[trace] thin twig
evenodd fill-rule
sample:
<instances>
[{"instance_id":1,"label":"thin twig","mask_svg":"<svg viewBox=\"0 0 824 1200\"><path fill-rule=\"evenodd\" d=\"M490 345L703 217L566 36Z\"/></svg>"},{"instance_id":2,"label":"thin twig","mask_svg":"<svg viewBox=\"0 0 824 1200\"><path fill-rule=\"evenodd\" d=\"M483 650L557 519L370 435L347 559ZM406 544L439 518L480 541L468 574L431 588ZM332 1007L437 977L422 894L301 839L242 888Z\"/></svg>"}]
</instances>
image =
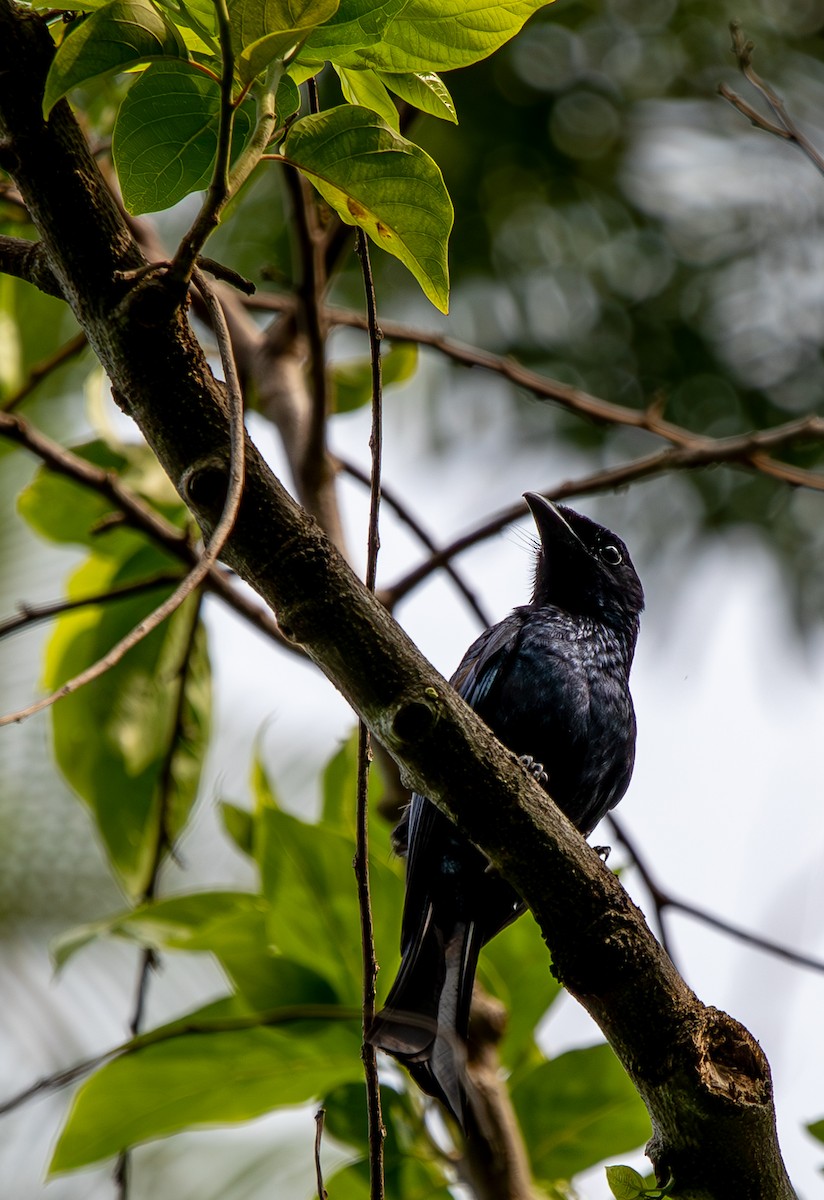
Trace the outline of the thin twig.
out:
<instances>
[{"instance_id":1,"label":"thin twig","mask_svg":"<svg viewBox=\"0 0 824 1200\"><path fill-rule=\"evenodd\" d=\"M149 981L158 964L158 956L156 950L147 947L143 949L138 971L134 1005L128 1026L132 1037L136 1037L141 1031L147 998ZM144 901L148 893L148 889L144 896ZM156 880L152 880L154 888Z\"/></svg>"},{"instance_id":2,"label":"thin twig","mask_svg":"<svg viewBox=\"0 0 824 1200\"><path fill-rule=\"evenodd\" d=\"M740 23L734 20L730 25L733 52L746 79L765 101L776 118L776 123L761 114L724 83L719 85L719 93L755 126L798 147L820 173L824 174L824 157L788 115L784 102L771 86L758 75L752 66L753 42L745 38Z\"/></svg>"},{"instance_id":3,"label":"thin twig","mask_svg":"<svg viewBox=\"0 0 824 1200\"><path fill-rule=\"evenodd\" d=\"M714 439L660 418L660 407L654 403L642 410L605 401L582 390L532 371L509 358L458 342L439 333L411 327L399 322L381 320L384 337L389 340L414 343L434 350L451 360L467 367L487 370L543 399L556 403L571 412L598 422L637 429L668 441L675 447L702 453L717 445L722 447L723 461L729 460L728 446L735 439ZM793 441L824 441L824 420L809 416L779 427L744 436L741 465L795 486L824 491L824 475L777 461L761 451L754 438L766 439L771 449L780 450ZM325 313L330 325L366 329L366 320L361 314L337 307L327 307ZM289 313L294 303L286 297L263 294L247 303L250 308ZM710 456L695 465L713 465ZM680 466L693 465L685 460Z\"/></svg>"},{"instance_id":4,"label":"thin twig","mask_svg":"<svg viewBox=\"0 0 824 1200\"><path fill-rule=\"evenodd\" d=\"M403 501L381 481L381 501L388 505L432 554L438 553L437 545ZM484 628L492 623L491 619L484 609L475 593L452 563L446 562L443 568L453 581ZM370 486L370 474L364 471L354 462L336 455L336 460L343 471L366 486Z\"/></svg>"},{"instance_id":5,"label":"thin twig","mask_svg":"<svg viewBox=\"0 0 824 1200\"><path fill-rule=\"evenodd\" d=\"M80 332L66 342L49 356L31 367L25 380L16 391L6 398L0 407L5 412L10 412L16 409L48 375L81 352L87 344L85 332Z\"/></svg>"},{"instance_id":6,"label":"thin twig","mask_svg":"<svg viewBox=\"0 0 824 1200\"><path fill-rule=\"evenodd\" d=\"M824 972L824 962L794 950L782 944L752 933L689 902L673 897L668 897L668 907L682 912L736 939L772 955L782 958L793 964L819 972Z\"/></svg>"},{"instance_id":7,"label":"thin twig","mask_svg":"<svg viewBox=\"0 0 824 1200\"><path fill-rule=\"evenodd\" d=\"M123 1150L118 1155L112 1173L112 1179L117 1200L127 1200L131 1178L131 1154L129 1150Z\"/></svg>"},{"instance_id":8,"label":"thin twig","mask_svg":"<svg viewBox=\"0 0 824 1200\"><path fill-rule=\"evenodd\" d=\"M149 903L156 897L161 869L166 851L172 849L172 834L169 816L174 786L173 771L174 758L179 742L184 736L186 689L200 622L202 598L201 589L191 615L188 634L177 671L177 693L173 718L159 781L159 810L157 818L157 834L148 881L139 899L140 904ZM150 980L159 963L159 956L154 948L145 946L141 953L133 1008L129 1023L129 1031L134 1039L141 1031ZM113 1173L113 1180L119 1200L128 1200L131 1176L131 1148L125 1148L118 1156Z\"/></svg>"},{"instance_id":9,"label":"thin twig","mask_svg":"<svg viewBox=\"0 0 824 1200\"><path fill-rule=\"evenodd\" d=\"M314 1146L314 1156L317 1186L317 1190L318 1200L327 1200L328 1194L324 1186L321 1159L320 1155L325 1115L325 1109L321 1107L315 1114L316 1130Z\"/></svg>"},{"instance_id":10,"label":"thin twig","mask_svg":"<svg viewBox=\"0 0 824 1200\"><path fill-rule=\"evenodd\" d=\"M142 899L143 903L152 901L156 895L161 868L167 851L173 852L174 831L170 819L175 782L174 777L175 756L181 742L185 740L187 689L201 623L202 604L203 594L199 592L192 612L186 641L177 671L178 682L174 713L168 743L159 776L158 788L160 799L157 827L157 838L149 878ZM142 1016L140 1006L136 1005L135 1020L138 1027ZM153 957L145 966L146 974L157 964ZM138 1032L138 1028L132 1028L133 1035Z\"/></svg>"},{"instance_id":11,"label":"thin twig","mask_svg":"<svg viewBox=\"0 0 824 1200\"><path fill-rule=\"evenodd\" d=\"M19 415L0 412L0 435L31 451L56 473L97 491L125 516L131 526L145 533L176 556L184 558L191 563L196 561L196 555L185 534L142 501L140 497L129 489L114 472L104 470L52 440Z\"/></svg>"},{"instance_id":12,"label":"thin twig","mask_svg":"<svg viewBox=\"0 0 824 1200\"><path fill-rule=\"evenodd\" d=\"M654 906L661 935L661 942L668 954L673 957L665 936L664 919L665 912L669 909L680 911L740 941L797 965L819 972L824 972L824 962L763 937L752 933L689 902L680 899L665 891L654 878L649 867L638 851L635 843L626 832L622 822L617 821L614 815L610 814L608 819L618 840L625 846L649 893Z\"/></svg>"},{"instance_id":13,"label":"thin twig","mask_svg":"<svg viewBox=\"0 0 824 1200\"><path fill-rule=\"evenodd\" d=\"M230 448L229 479L226 499L221 517L198 562L171 596L129 632L103 657L47 696L22 709L0 717L0 726L21 722L102 675L122 660L126 653L173 614L200 585L215 565L235 522L242 498L245 450L242 395L239 386L227 328L221 307L210 287L199 273L194 273L197 285L211 311L223 364L230 409Z\"/></svg>"},{"instance_id":14,"label":"thin twig","mask_svg":"<svg viewBox=\"0 0 824 1200\"><path fill-rule=\"evenodd\" d=\"M103 1054L83 1061L42 1078L0 1104L0 1117L4 1116L41 1095L58 1090L75 1082L90 1073L107 1060L109 1054Z\"/></svg>"},{"instance_id":15,"label":"thin twig","mask_svg":"<svg viewBox=\"0 0 824 1200\"><path fill-rule=\"evenodd\" d=\"M460 365L489 371L543 399L556 403L573 413L606 424L637 429L668 441L674 446L700 455L700 461L685 460L674 464L678 468L712 465L712 448L720 445L724 461L729 461L733 439L714 439L661 419L659 407L654 403L641 410L604 401L582 390L532 371L509 358L461 343L435 332L414 328L398 322L381 320L384 338L427 346ZM753 439L765 438L772 449L780 450L794 441L824 442L824 423L820 418L808 417L775 429L744 435L739 465L797 487L824 490L824 476L777 460L764 453ZM325 310L329 324L364 329L367 323L362 315L345 309L330 307ZM292 305L287 298L263 295L254 299L249 307L289 313ZM659 461L651 457L639 461L644 464ZM633 482L631 476L619 482ZM570 490L564 493L568 497L576 493ZM610 482L605 487L619 486ZM596 491L605 489L596 485Z\"/></svg>"},{"instance_id":16,"label":"thin twig","mask_svg":"<svg viewBox=\"0 0 824 1200\"><path fill-rule=\"evenodd\" d=\"M257 285L233 269L213 259L200 255L197 260L198 267L218 280L227 283L247 297L255 294Z\"/></svg>"},{"instance_id":17,"label":"thin twig","mask_svg":"<svg viewBox=\"0 0 824 1200\"><path fill-rule=\"evenodd\" d=\"M449 359L471 368L480 368L499 375L536 396L551 401L576 414L604 424L637 429L668 441L675 447L696 451L742 443L737 438L717 439L696 433L660 417L660 406L654 403L644 408L633 408L603 400L582 390L532 371L511 359L457 341L435 332L412 328L398 322L382 321L383 334L388 340L412 342L435 349ZM787 441L812 439L824 441L824 419L807 416L772 430L762 430L748 435L743 449L781 448ZM332 324L364 328L364 317L343 309L329 308L326 315ZM824 476L788 467L796 476L797 485L824 489ZM769 461L758 464L757 470L786 466Z\"/></svg>"},{"instance_id":18,"label":"thin twig","mask_svg":"<svg viewBox=\"0 0 824 1200\"><path fill-rule=\"evenodd\" d=\"M364 1039L362 1049L367 1099L369 1138L370 1200L384 1200L384 1136L376 1049L366 1038L375 1016L376 984L378 968L375 949L369 871L368 816L368 782L371 753L370 734L365 722L359 721L357 796L357 842L355 868L360 914L363 970L362 990ZM368 321L372 382L372 425L370 437L371 471L366 578L366 587L374 593L376 584L377 562L380 544L379 517L381 490L382 426L382 398L380 348L382 335L378 326L375 292L367 241L362 231L358 231L356 242L364 283Z\"/></svg>"},{"instance_id":19,"label":"thin twig","mask_svg":"<svg viewBox=\"0 0 824 1200\"><path fill-rule=\"evenodd\" d=\"M98 593L77 599L64 599L39 605L20 604L18 613L0 623L0 640L27 627L84 607L101 605L175 584L180 581L180 574L165 573L156 575L152 578L123 585Z\"/></svg>"}]
</instances>

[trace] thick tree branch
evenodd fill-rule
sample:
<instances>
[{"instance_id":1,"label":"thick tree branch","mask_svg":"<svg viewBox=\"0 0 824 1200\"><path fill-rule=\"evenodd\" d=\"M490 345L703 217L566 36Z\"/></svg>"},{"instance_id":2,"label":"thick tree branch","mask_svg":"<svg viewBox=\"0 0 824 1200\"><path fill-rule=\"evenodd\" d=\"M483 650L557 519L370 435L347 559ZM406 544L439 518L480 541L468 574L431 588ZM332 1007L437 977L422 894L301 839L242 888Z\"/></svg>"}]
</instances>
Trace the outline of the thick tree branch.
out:
<instances>
[{"instance_id":1,"label":"thick tree branch","mask_svg":"<svg viewBox=\"0 0 824 1200\"><path fill-rule=\"evenodd\" d=\"M700 1003L679 976L619 883L539 787L423 657L247 442L247 489L224 557L277 611L284 634L301 644L399 762L407 783L431 797L485 853L532 907L553 954L553 970L601 1026L649 1109L653 1125L650 1153L662 1177L673 1173L681 1200L789 1200L794 1194L777 1148L770 1069L756 1041L733 1019ZM0 0L0 136L13 147L14 177L39 230L53 270L121 400L207 532L215 528L224 505L229 458L229 420L225 398L175 303L156 277L125 287L122 270L141 266L141 259L64 103L56 106L47 126L42 120L39 92L51 54L51 43L39 20Z\"/></svg>"}]
</instances>

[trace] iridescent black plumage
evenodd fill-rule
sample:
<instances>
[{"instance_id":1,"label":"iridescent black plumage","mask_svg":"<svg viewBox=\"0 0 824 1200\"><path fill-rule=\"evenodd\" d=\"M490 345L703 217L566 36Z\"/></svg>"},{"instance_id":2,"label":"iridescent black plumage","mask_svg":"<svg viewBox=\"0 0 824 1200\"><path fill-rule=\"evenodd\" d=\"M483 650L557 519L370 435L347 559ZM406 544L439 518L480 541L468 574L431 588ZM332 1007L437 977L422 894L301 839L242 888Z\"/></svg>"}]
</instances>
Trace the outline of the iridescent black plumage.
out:
<instances>
[{"instance_id":1,"label":"iridescent black plumage","mask_svg":"<svg viewBox=\"0 0 824 1200\"><path fill-rule=\"evenodd\" d=\"M585 836L624 795L633 769L636 725L628 681L643 603L642 587L623 543L614 534L581 515L530 492L526 496L540 535L532 600L483 633L467 651L451 682L509 749L543 765L546 791ZM385 1006L370 1030L369 1041L399 1059L424 1091L442 1101L463 1124L466 1114L465 1048L473 981L480 948L522 911L522 902L510 885L489 869L486 860L426 798L415 794L397 833L407 856L407 881L401 939L402 964Z\"/></svg>"}]
</instances>

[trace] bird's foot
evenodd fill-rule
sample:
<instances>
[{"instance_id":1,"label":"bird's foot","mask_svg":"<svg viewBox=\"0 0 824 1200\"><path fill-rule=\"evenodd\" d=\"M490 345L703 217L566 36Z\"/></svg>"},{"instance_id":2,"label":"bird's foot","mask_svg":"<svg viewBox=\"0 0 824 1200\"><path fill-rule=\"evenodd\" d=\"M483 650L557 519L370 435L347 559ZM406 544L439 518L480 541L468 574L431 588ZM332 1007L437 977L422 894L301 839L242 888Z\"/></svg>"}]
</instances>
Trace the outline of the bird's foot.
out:
<instances>
[{"instance_id":1,"label":"bird's foot","mask_svg":"<svg viewBox=\"0 0 824 1200\"><path fill-rule=\"evenodd\" d=\"M611 852L611 847L599 845L592 847L605 864L606 863Z\"/></svg>"},{"instance_id":2,"label":"bird's foot","mask_svg":"<svg viewBox=\"0 0 824 1200\"><path fill-rule=\"evenodd\" d=\"M528 773L534 777L540 784L544 784L548 783L548 776L544 769L543 764L536 761L529 755L520 755L519 760Z\"/></svg>"}]
</instances>

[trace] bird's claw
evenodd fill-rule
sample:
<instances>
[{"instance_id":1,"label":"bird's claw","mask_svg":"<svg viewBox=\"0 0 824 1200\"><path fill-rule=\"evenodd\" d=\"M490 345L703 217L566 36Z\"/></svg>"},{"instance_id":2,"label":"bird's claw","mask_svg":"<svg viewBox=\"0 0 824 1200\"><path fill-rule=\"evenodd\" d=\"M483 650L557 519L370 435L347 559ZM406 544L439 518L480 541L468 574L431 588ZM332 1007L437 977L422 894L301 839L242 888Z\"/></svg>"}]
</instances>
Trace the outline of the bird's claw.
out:
<instances>
[{"instance_id":1,"label":"bird's claw","mask_svg":"<svg viewBox=\"0 0 824 1200\"><path fill-rule=\"evenodd\" d=\"M548 783L548 776L544 769L543 764L536 761L529 755L520 755L519 760L528 773L534 777L540 784L544 784Z\"/></svg>"}]
</instances>

